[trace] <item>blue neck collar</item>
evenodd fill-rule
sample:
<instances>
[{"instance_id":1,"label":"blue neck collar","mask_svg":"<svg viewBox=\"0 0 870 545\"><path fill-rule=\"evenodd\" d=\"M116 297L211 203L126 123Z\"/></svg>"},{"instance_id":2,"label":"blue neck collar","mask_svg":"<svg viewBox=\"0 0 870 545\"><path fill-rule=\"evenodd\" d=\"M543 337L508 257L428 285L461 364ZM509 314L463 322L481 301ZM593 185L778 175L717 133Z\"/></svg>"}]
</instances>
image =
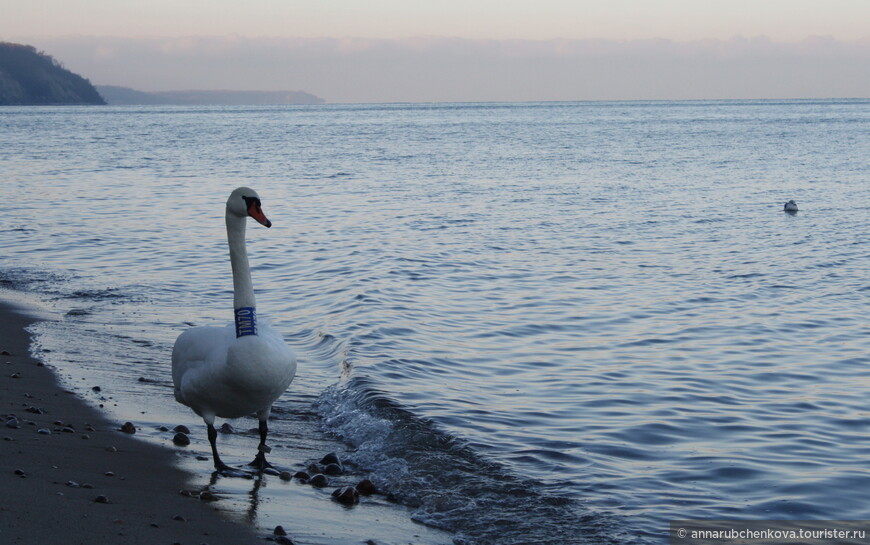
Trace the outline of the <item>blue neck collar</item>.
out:
<instances>
[{"instance_id":1,"label":"blue neck collar","mask_svg":"<svg viewBox=\"0 0 870 545\"><path fill-rule=\"evenodd\" d=\"M236 338L251 335L257 336L256 313L256 309L253 307L241 307L234 310L235 316L235 322Z\"/></svg>"}]
</instances>

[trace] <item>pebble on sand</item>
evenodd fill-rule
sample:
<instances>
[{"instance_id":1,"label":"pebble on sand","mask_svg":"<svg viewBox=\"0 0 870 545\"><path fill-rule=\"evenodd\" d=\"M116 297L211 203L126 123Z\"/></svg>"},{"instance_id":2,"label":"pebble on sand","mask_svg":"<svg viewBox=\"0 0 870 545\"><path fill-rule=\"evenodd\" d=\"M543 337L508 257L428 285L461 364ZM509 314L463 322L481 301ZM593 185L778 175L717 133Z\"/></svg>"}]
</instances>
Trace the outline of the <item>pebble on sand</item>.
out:
<instances>
[{"instance_id":1,"label":"pebble on sand","mask_svg":"<svg viewBox=\"0 0 870 545\"><path fill-rule=\"evenodd\" d=\"M320 488L328 486L329 482L328 478L322 474L316 474L310 478L309 482L312 486Z\"/></svg>"},{"instance_id":2,"label":"pebble on sand","mask_svg":"<svg viewBox=\"0 0 870 545\"><path fill-rule=\"evenodd\" d=\"M287 536L287 533L283 527L283 526L279 525L277 526L276 526L273 532L274 535L281 536Z\"/></svg>"},{"instance_id":3,"label":"pebble on sand","mask_svg":"<svg viewBox=\"0 0 870 545\"><path fill-rule=\"evenodd\" d=\"M173 431L186 434L188 435L191 433L188 427L184 425L177 425L173 430Z\"/></svg>"},{"instance_id":4,"label":"pebble on sand","mask_svg":"<svg viewBox=\"0 0 870 545\"><path fill-rule=\"evenodd\" d=\"M333 476L342 475L342 468L339 464L331 463L326 465L322 472L327 475Z\"/></svg>"},{"instance_id":5,"label":"pebble on sand","mask_svg":"<svg viewBox=\"0 0 870 545\"><path fill-rule=\"evenodd\" d=\"M319 463L323 465L335 464L341 466L342 464L339 458L336 453L328 453L321 459Z\"/></svg>"},{"instance_id":6,"label":"pebble on sand","mask_svg":"<svg viewBox=\"0 0 870 545\"><path fill-rule=\"evenodd\" d=\"M191 442L188 436L181 432L177 432L173 438L173 444L180 446L188 446Z\"/></svg>"},{"instance_id":7,"label":"pebble on sand","mask_svg":"<svg viewBox=\"0 0 870 545\"><path fill-rule=\"evenodd\" d=\"M344 505L353 505L359 502L359 492L353 487L343 487L345 488L336 489L332 494L332 496L335 500Z\"/></svg>"},{"instance_id":8,"label":"pebble on sand","mask_svg":"<svg viewBox=\"0 0 870 545\"><path fill-rule=\"evenodd\" d=\"M204 491L199 494L199 499L202 501L211 502L218 501L219 498L211 492L209 491Z\"/></svg>"},{"instance_id":9,"label":"pebble on sand","mask_svg":"<svg viewBox=\"0 0 870 545\"><path fill-rule=\"evenodd\" d=\"M97 503L101 503L106 504L110 503L109 499L106 496L102 495L98 495L93 501Z\"/></svg>"},{"instance_id":10,"label":"pebble on sand","mask_svg":"<svg viewBox=\"0 0 870 545\"><path fill-rule=\"evenodd\" d=\"M126 422L121 426L120 431L130 434L135 434L136 432L136 428L134 424L130 422Z\"/></svg>"},{"instance_id":11,"label":"pebble on sand","mask_svg":"<svg viewBox=\"0 0 870 545\"><path fill-rule=\"evenodd\" d=\"M373 494L377 492L377 487L369 479L365 479L356 485L356 489L361 495L368 496Z\"/></svg>"}]
</instances>

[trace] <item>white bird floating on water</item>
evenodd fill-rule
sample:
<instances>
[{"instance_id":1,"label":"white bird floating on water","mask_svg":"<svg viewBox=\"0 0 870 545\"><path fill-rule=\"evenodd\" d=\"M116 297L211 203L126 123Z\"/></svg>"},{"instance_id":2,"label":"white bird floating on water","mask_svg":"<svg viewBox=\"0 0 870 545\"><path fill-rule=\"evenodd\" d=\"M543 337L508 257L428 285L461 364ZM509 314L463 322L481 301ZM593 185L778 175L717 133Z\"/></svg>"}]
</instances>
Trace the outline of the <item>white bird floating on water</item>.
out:
<instances>
[{"instance_id":1,"label":"white bird floating on water","mask_svg":"<svg viewBox=\"0 0 870 545\"><path fill-rule=\"evenodd\" d=\"M784 211L791 212L793 212L798 211L798 207L794 200L790 200L784 204Z\"/></svg>"},{"instance_id":2,"label":"white bird floating on water","mask_svg":"<svg viewBox=\"0 0 870 545\"><path fill-rule=\"evenodd\" d=\"M294 354L277 332L267 325L256 322L255 300L245 242L246 219L249 215L265 227L271 227L271 223L262 212L258 194L250 188L240 187L233 191L226 204L226 223L234 290L235 327L196 327L183 332L176 340L172 355L172 371L176 400L194 410L206 423L216 470L223 472L234 472L219 457L216 445L215 417L237 418L256 413L259 421L260 444L255 459L249 464L260 469L271 467L264 456L271 450L266 445L268 430L267 422L273 402L285 391L295 376L297 364Z\"/></svg>"}]
</instances>

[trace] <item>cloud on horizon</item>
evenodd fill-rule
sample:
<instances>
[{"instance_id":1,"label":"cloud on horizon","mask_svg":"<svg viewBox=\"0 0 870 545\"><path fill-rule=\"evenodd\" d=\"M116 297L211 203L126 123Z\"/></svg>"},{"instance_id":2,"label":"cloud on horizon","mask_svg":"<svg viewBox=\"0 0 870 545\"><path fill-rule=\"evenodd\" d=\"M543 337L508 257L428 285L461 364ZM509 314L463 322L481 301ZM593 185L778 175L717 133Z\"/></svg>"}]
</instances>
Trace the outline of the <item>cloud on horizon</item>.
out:
<instances>
[{"instance_id":1,"label":"cloud on horizon","mask_svg":"<svg viewBox=\"0 0 870 545\"><path fill-rule=\"evenodd\" d=\"M177 38L125 38L77 37L73 38L38 38L17 40L37 46L94 83L125 86L147 91L199 89L244 90L303 90L333 102L409 102L688 99L749 98L841 98L870 97L870 41L844 42L818 36L796 43L776 43L764 37L682 42L667 40L612 41L608 40L479 40L433 37L402 39L189 37Z\"/></svg>"}]
</instances>

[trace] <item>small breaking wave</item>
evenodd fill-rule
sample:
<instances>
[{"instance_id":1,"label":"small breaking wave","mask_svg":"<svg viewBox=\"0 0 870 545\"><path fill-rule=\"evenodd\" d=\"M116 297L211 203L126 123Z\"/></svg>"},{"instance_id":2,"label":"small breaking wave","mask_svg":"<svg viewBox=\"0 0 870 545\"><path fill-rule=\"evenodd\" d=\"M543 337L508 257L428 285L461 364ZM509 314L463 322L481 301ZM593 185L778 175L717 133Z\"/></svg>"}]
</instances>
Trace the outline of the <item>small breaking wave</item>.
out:
<instances>
[{"instance_id":1,"label":"small breaking wave","mask_svg":"<svg viewBox=\"0 0 870 545\"><path fill-rule=\"evenodd\" d=\"M513 473L503 466L487 459L464 442L442 431L432 422L419 418L374 388L369 380L363 377L355 377L343 383L331 386L322 393L315 406L323 420L325 431L341 438L352 447L347 459L372 475L372 480L402 503L414 509L413 518L420 523L456 533L456 545L583 544L617 543L607 518L589 511L574 497L561 491L558 485L550 485Z\"/></svg>"}]
</instances>

